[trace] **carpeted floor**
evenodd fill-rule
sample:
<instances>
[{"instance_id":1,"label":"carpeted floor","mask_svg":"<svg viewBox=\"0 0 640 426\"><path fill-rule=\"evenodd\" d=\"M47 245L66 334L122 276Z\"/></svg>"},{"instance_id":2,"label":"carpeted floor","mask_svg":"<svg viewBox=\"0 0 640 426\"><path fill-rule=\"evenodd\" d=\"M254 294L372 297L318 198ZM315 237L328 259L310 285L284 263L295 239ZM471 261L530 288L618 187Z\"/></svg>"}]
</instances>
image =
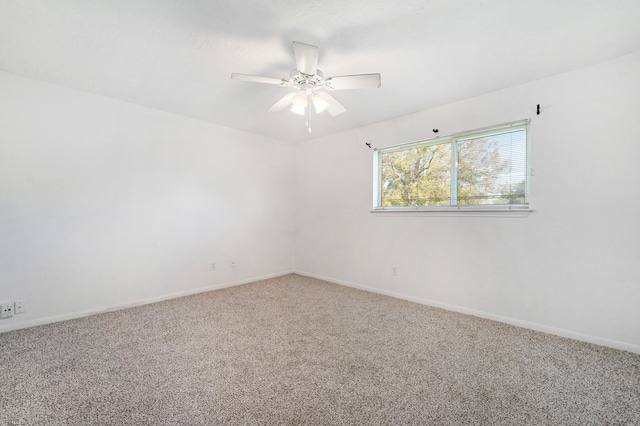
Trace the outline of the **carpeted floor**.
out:
<instances>
[{"instance_id":1,"label":"carpeted floor","mask_svg":"<svg viewBox=\"0 0 640 426\"><path fill-rule=\"evenodd\" d=\"M0 425L172 425L285 425L388 424L569 425L640 424L640 355L600 347L348 288L297 275L287 276L126 310L0 334Z\"/></svg>"}]
</instances>

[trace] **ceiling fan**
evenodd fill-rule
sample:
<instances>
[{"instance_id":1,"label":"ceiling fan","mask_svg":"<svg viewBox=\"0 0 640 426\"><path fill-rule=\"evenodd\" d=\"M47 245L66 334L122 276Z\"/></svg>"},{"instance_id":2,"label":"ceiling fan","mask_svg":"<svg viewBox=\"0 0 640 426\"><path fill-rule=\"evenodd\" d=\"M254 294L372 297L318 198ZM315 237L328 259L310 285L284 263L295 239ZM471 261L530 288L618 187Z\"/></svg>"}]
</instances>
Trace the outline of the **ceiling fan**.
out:
<instances>
[{"instance_id":1,"label":"ceiling fan","mask_svg":"<svg viewBox=\"0 0 640 426\"><path fill-rule=\"evenodd\" d=\"M290 111L300 115L307 115L307 126L310 133L311 104L318 114L326 111L332 116L336 116L345 112L346 108L327 92L335 90L368 89L379 88L381 84L381 77L380 73L337 76L325 78L318 68L318 47L300 42L293 42L293 47L296 64L296 68L292 70L288 78L275 78L236 73L231 74L231 79L276 85L296 89L283 97L268 109L269 112L281 111L291 106Z\"/></svg>"}]
</instances>

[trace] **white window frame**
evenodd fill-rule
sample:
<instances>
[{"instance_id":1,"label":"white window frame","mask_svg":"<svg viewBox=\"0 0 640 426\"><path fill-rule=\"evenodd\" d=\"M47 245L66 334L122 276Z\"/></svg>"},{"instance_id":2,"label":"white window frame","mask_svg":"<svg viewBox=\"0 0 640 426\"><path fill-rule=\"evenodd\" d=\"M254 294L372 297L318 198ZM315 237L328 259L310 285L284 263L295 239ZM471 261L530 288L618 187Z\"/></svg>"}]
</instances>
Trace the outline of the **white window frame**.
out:
<instances>
[{"instance_id":1,"label":"white window frame","mask_svg":"<svg viewBox=\"0 0 640 426\"><path fill-rule=\"evenodd\" d=\"M377 213L383 213L387 215L421 214L430 215L490 215L494 216L513 215L525 216L532 212L529 201L531 172L530 165L530 119L456 133L451 135L390 146L374 150L373 161L373 208L370 212ZM457 205L457 171L455 164L457 154L456 141L489 136L519 129L525 130L526 140L525 189L525 204L479 205ZM452 197L452 205L442 206L399 206L385 207L381 206L381 181L382 159L383 154L431 145L445 144L452 143L452 171L451 175Z\"/></svg>"}]
</instances>

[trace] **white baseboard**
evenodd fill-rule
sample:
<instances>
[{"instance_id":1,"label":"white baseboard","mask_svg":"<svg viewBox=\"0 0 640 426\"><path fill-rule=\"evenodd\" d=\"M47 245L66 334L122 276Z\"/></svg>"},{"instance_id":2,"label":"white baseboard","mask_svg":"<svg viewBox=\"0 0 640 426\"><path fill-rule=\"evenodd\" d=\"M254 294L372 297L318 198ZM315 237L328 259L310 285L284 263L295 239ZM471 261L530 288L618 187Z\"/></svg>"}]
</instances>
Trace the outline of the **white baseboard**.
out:
<instances>
[{"instance_id":1,"label":"white baseboard","mask_svg":"<svg viewBox=\"0 0 640 426\"><path fill-rule=\"evenodd\" d=\"M379 289L334 278L300 271L295 271L296 274L322 280L341 285L388 296L434 307L496 321L520 327L558 336L593 344L640 354L640 346L632 344L562 329L545 325L477 310L435 301L386 290Z\"/></svg>"},{"instance_id":2,"label":"white baseboard","mask_svg":"<svg viewBox=\"0 0 640 426\"><path fill-rule=\"evenodd\" d=\"M640 345L636 345L549 326L463 307L367 286L321 275L309 273L302 271L284 271L282 272L260 276L178 292L128 303L108 306L19 322L5 326L0 326L0 333L63 321L144 305L230 287L237 286L257 281L283 276L293 273L322 280L341 285L443 309L492 320L524 328L598 345L640 354Z\"/></svg>"},{"instance_id":3,"label":"white baseboard","mask_svg":"<svg viewBox=\"0 0 640 426\"><path fill-rule=\"evenodd\" d=\"M295 273L294 271L285 271L277 273L265 275L209 286L172 293L128 303L119 304L79 311L58 315L19 322L0 327L0 333L63 321L109 312L140 306L146 305L163 301L192 295L225 288L236 286Z\"/></svg>"}]
</instances>

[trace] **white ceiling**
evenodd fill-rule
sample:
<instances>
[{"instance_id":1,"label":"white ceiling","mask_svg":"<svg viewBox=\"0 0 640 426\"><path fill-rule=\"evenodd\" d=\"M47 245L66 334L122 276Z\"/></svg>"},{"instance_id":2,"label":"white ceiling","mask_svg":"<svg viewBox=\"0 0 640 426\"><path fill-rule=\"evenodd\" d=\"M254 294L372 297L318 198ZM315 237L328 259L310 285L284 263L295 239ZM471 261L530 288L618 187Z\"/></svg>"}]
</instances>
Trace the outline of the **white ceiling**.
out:
<instances>
[{"instance_id":1,"label":"white ceiling","mask_svg":"<svg viewBox=\"0 0 640 426\"><path fill-rule=\"evenodd\" d=\"M0 69L17 74L283 140L300 141L388 119L567 71L640 50L640 0L331 0L317 1L285 0L0 0ZM270 113L265 110L286 93L286 88L231 80L230 73L235 72L285 78L294 67L292 40L320 46L319 67L326 76L378 72L382 74L382 89L333 92L334 97L349 109L339 117L320 115L312 117L313 134L308 135L303 118L287 111Z\"/></svg>"}]
</instances>

